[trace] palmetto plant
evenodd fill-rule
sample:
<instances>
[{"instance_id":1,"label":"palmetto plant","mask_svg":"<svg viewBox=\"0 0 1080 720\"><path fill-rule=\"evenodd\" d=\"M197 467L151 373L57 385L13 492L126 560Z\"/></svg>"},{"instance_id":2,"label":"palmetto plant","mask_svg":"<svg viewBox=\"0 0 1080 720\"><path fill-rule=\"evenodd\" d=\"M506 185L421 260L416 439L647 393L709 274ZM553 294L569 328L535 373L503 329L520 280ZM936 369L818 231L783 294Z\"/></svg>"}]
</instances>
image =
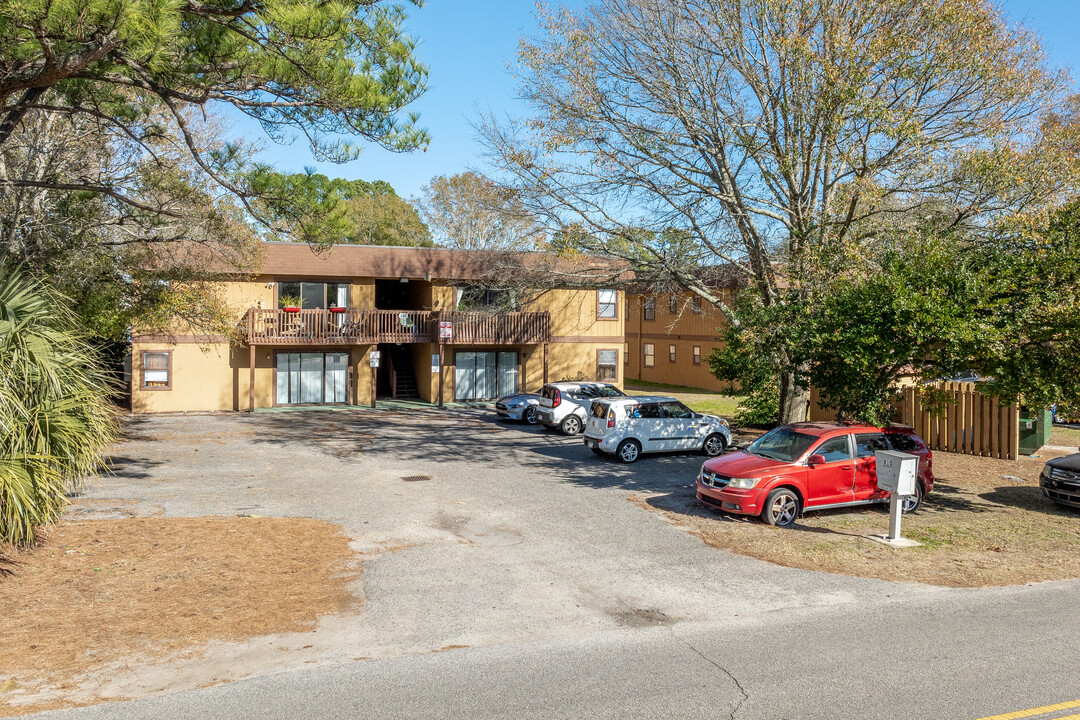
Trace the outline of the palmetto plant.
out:
<instances>
[{"instance_id":1,"label":"palmetto plant","mask_svg":"<svg viewBox=\"0 0 1080 720\"><path fill-rule=\"evenodd\" d=\"M102 451L115 438L116 426L111 404L109 380L95 352L76 326L65 299L22 271L0 266L0 543L32 545L38 527L56 521L65 504L67 493L77 488L81 479L102 468Z\"/></svg>"}]
</instances>

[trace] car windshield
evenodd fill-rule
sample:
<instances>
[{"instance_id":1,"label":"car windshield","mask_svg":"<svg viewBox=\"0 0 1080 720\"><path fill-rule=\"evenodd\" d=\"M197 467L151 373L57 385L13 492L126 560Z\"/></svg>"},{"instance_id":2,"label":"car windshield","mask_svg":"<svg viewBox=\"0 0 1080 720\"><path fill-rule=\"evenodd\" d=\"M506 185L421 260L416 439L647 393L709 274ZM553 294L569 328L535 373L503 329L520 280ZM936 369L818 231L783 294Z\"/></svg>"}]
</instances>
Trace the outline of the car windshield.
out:
<instances>
[{"instance_id":1,"label":"car windshield","mask_svg":"<svg viewBox=\"0 0 1080 720\"><path fill-rule=\"evenodd\" d=\"M817 439L816 437L787 428L777 428L764 435L750 445L746 451L751 454L770 459L792 462L802 456Z\"/></svg>"},{"instance_id":2,"label":"car windshield","mask_svg":"<svg viewBox=\"0 0 1080 720\"><path fill-rule=\"evenodd\" d=\"M598 397L614 397L625 396L625 394L616 387L612 386L602 386L598 388Z\"/></svg>"}]
</instances>

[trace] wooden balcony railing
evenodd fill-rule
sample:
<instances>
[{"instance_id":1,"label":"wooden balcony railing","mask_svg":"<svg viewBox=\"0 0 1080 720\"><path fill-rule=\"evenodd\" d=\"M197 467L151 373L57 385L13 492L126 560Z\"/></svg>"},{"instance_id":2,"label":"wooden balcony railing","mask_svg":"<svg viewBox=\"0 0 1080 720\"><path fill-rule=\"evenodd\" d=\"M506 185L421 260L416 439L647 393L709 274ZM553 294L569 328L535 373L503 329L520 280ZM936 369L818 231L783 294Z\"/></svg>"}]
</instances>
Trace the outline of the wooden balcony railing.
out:
<instances>
[{"instance_id":1,"label":"wooden balcony railing","mask_svg":"<svg viewBox=\"0 0 1080 720\"><path fill-rule=\"evenodd\" d=\"M391 343L424 343L439 342L439 321L452 322L452 338L448 341L455 344L534 344L551 341L550 315L546 312L525 312L494 314L478 312L446 312L352 309L336 311L318 309L293 311L253 308L248 311L244 321L248 344L301 345L337 345Z\"/></svg>"}]
</instances>

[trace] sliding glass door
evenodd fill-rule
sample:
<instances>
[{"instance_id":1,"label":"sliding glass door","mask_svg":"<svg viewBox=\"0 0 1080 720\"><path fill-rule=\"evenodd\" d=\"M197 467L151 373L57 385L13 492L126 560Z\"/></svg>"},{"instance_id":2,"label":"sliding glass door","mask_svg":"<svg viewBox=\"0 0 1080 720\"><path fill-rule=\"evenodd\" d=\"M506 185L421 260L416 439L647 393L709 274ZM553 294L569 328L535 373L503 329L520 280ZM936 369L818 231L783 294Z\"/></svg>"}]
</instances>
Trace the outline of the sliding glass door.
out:
<instances>
[{"instance_id":1,"label":"sliding glass door","mask_svg":"<svg viewBox=\"0 0 1080 720\"><path fill-rule=\"evenodd\" d=\"M517 352L479 352L463 351L455 353L455 399L463 401L490 400L517 392Z\"/></svg>"},{"instance_id":2,"label":"sliding glass door","mask_svg":"<svg viewBox=\"0 0 1080 720\"><path fill-rule=\"evenodd\" d=\"M347 402L347 390L349 359L349 353L278 352L276 358L276 401L277 405L304 404L342 403Z\"/></svg>"}]
</instances>

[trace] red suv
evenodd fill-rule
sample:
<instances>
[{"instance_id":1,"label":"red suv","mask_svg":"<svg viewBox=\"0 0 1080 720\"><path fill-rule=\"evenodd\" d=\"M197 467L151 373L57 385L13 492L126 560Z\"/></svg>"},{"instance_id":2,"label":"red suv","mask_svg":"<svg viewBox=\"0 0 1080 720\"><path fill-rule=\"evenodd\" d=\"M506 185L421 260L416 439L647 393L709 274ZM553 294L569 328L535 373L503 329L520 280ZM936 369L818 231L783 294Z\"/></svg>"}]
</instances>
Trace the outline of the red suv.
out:
<instances>
[{"instance_id":1,"label":"red suv","mask_svg":"<svg viewBox=\"0 0 1080 720\"><path fill-rule=\"evenodd\" d=\"M924 442L907 426L876 427L871 425L832 423L800 423L777 428L764 435L743 450L709 460L703 465L696 482L698 500L718 508L738 514L759 515L768 523L778 526L790 526L803 511L887 502L890 493L877 488L874 451L893 450L920 456L916 495L904 499L903 512L914 512L933 487L932 453Z\"/></svg>"}]
</instances>

